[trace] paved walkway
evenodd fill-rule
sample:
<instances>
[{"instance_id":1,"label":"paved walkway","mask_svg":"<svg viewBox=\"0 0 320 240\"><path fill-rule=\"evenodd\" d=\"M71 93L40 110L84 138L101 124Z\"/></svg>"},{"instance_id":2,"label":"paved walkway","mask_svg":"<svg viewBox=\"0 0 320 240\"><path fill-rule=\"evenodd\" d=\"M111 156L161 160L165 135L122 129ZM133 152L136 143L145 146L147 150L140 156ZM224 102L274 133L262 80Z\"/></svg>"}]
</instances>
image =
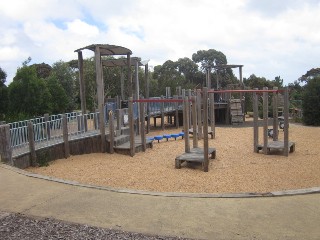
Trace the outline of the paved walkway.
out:
<instances>
[{"instance_id":1,"label":"paved walkway","mask_svg":"<svg viewBox=\"0 0 320 240\"><path fill-rule=\"evenodd\" d=\"M75 186L29 177L8 169L0 164L0 211L17 212L29 215L44 217L52 217L56 219L102 227L119 229L134 232L205 239L316 239L320 238L320 193L303 195L275 197L235 198L197 198L153 196L115 192Z\"/></svg>"}]
</instances>

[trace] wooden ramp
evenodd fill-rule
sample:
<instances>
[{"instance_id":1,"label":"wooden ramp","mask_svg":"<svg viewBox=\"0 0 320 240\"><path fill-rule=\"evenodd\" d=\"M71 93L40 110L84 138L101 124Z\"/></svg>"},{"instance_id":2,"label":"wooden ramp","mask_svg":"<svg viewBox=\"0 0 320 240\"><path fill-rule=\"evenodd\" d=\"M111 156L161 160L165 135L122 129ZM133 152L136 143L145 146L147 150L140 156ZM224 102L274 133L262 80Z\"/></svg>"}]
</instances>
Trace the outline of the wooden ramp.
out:
<instances>
[{"instance_id":1,"label":"wooden ramp","mask_svg":"<svg viewBox=\"0 0 320 240\"><path fill-rule=\"evenodd\" d=\"M118 153L128 155L130 155L130 142L126 142L122 144L114 147L115 152ZM142 150L141 136L136 136L135 139L135 153L143 151ZM146 148L152 148L153 146L153 140L147 139L146 140Z\"/></svg>"},{"instance_id":2,"label":"wooden ramp","mask_svg":"<svg viewBox=\"0 0 320 240\"><path fill-rule=\"evenodd\" d=\"M213 132L210 127L209 129L208 127L208 135L211 135L211 139L213 139ZM193 135L193 128L192 128L190 129L189 130L189 134ZM203 133L203 130L202 131Z\"/></svg>"},{"instance_id":3,"label":"wooden ramp","mask_svg":"<svg viewBox=\"0 0 320 240\"><path fill-rule=\"evenodd\" d=\"M279 150L283 151L285 147L284 146L284 142L282 141L270 141L272 142L268 142L267 147L267 154L270 154L271 152L271 150ZM295 151L295 143L293 142L289 142L289 152L291 153ZM257 146L258 153L261 150L263 150L263 145L259 144Z\"/></svg>"},{"instance_id":4,"label":"wooden ramp","mask_svg":"<svg viewBox=\"0 0 320 240\"><path fill-rule=\"evenodd\" d=\"M191 162L204 163L204 149L200 148L192 148L189 153L184 153L181 155L175 158L175 168L180 169L183 162ZM209 148L208 150L208 154L212 160L216 158L216 149L214 148Z\"/></svg>"}]
</instances>

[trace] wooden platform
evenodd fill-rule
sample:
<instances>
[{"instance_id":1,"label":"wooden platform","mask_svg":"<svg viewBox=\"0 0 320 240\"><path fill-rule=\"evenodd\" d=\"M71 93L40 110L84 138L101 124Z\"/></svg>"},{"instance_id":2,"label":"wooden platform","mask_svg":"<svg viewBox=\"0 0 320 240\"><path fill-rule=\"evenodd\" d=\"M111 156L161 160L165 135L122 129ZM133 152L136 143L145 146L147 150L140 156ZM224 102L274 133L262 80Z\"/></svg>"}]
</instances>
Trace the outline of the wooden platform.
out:
<instances>
[{"instance_id":1,"label":"wooden platform","mask_svg":"<svg viewBox=\"0 0 320 240\"><path fill-rule=\"evenodd\" d=\"M128 155L130 155L130 142L126 142L122 144L114 147L115 152L118 153ZM140 152L142 151L142 147L141 138L140 136L136 136L135 139L135 153ZM147 139L146 140L146 148L153 148L153 140Z\"/></svg>"},{"instance_id":2,"label":"wooden platform","mask_svg":"<svg viewBox=\"0 0 320 240\"><path fill-rule=\"evenodd\" d=\"M192 148L189 153L184 153L176 158L175 161L175 168L180 169L183 162L194 162L203 163L204 161L204 149L202 148ZM216 149L214 148L209 148L208 151L208 153L211 159L215 159L216 157Z\"/></svg>"},{"instance_id":3,"label":"wooden platform","mask_svg":"<svg viewBox=\"0 0 320 240\"><path fill-rule=\"evenodd\" d=\"M282 141L270 141L272 142L268 142L267 147L267 154L270 154L271 150L282 150L283 152L284 148L284 142ZM295 143L293 142L289 142L289 152L291 153L295 151ZM263 145L259 144L258 143L257 148L258 152L263 149Z\"/></svg>"},{"instance_id":4,"label":"wooden platform","mask_svg":"<svg viewBox=\"0 0 320 240\"><path fill-rule=\"evenodd\" d=\"M213 132L210 127L209 129L208 127L208 135L211 135L211 139L213 139ZM193 128L189 129L189 134L192 134L193 136ZM203 132L203 131L202 130L202 132Z\"/></svg>"}]
</instances>

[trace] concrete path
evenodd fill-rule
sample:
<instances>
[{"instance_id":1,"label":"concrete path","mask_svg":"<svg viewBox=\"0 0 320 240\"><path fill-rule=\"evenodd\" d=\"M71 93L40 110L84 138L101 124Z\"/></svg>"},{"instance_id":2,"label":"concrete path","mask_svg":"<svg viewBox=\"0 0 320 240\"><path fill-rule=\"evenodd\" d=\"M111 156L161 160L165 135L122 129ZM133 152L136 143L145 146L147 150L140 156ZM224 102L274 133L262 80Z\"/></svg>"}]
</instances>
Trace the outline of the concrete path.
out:
<instances>
[{"instance_id":1,"label":"concrete path","mask_svg":"<svg viewBox=\"0 0 320 240\"><path fill-rule=\"evenodd\" d=\"M69 185L25 176L6 168L0 165L0 211L17 212L29 215L44 217L50 217L61 220L101 227L120 229L126 231L201 239L316 239L320 239L320 193L315 194L279 197L235 198L197 198L153 196L114 192Z\"/></svg>"}]
</instances>

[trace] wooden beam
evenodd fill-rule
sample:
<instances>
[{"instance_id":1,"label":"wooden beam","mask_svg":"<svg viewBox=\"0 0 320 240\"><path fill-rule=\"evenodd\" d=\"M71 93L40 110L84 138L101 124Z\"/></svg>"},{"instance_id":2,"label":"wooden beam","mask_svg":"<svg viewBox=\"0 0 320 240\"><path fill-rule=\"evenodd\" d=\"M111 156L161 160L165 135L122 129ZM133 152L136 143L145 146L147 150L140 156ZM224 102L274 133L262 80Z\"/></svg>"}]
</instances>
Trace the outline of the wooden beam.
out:
<instances>
[{"instance_id":1,"label":"wooden beam","mask_svg":"<svg viewBox=\"0 0 320 240\"><path fill-rule=\"evenodd\" d=\"M63 133L64 149L64 154L65 158L68 158L70 155L70 149L68 137L68 127L67 125L68 123L66 114L63 114L62 117L62 125Z\"/></svg>"},{"instance_id":2,"label":"wooden beam","mask_svg":"<svg viewBox=\"0 0 320 240\"><path fill-rule=\"evenodd\" d=\"M197 148L198 146L197 127L197 116L196 101L197 103L196 98L196 96L192 96L192 117L193 133L193 148Z\"/></svg>"},{"instance_id":3,"label":"wooden beam","mask_svg":"<svg viewBox=\"0 0 320 240\"><path fill-rule=\"evenodd\" d=\"M254 152L257 153L259 152L258 147L259 135L258 118L258 96L256 92L253 92L253 125L254 123L253 131L254 131L253 135L254 137L253 142Z\"/></svg>"},{"instance_id":4,"label":"wooden beam","mask_svg":"<svg viewBox=\"0 0 320 240\"><path fill-rule=\"evenodd\" d=\"M288 156L289 154L289 98L288 87L285 87L284 96L284 107L283 111L284 119L284 147L283 154L284 156Z\"/></svg>"},{"instance_id":5,"label":"wooden beam","mask_svg":"<svg viewBox=\"0 0 320 240\"><path fill-rule=\"evenodd\" d=\"M278 141L278 92L274 92L273 95L272 101L273 109L273 141ZM277 87L273 87L273 90L278 90L278 88Z\"/></svg>"},{"instance_id":6,"label":"wooden beam","mask_svg":"<svg viewBox=\"0 0 320 240\"><path fill-rule=\"evenodd\" d=\"M129 97L128 104L128 119L129 123L130 137L130 155L132 158L135 154L135 140L134 123L133 106L133 98L131 97Z\"/></svg>"},{"instance_id":7,"label":"wooden beam","mask_svg":"<svg viewBox=\"0 0 320 240\"><path fill-rule=\"evenodd\" d=\"M36 152L35 153L35 148L34 133L33 124L30 120L27 125L28 129L28 137L29 147L31 163L31 166L36 167L34 166L38 166Z\"/></svg>"},{"instance_id":8,"label":"wooden beam","mask_svg":"<svg viewBox=\"0 0 320 240\"><path fill-rule=\"evenodd\" d=\"M83 70L84 70L83 63L83 58L82 51L79 51L78 54L78 62L79 74L79 78L80 92L81 108L82 114L86 114L86 99L85 88L85 84Z\"/></svg>"},{"instance_id":9,"label":"wooden beam","mask_svg":"<svg viewBox=\"0 0 320 240\"><path fill-rule=\"evenodd\" d=\"M208 172L209 162L208 154L209 156L208 150L209 146L208 145L208 88L204 87L206 88L203 88L203 102L203 122L204 146L204 159L203 168L204 172Z\"/></svg>"},{"instance_id":10,"label":"wooden beam","mask_svg":"<svg viewBox=\"0 0 320 240\"><path fill-rule=\"evenodd\" d=\"M97 94L98 100L99 118L99 126L101 138L101 151L103 154L106 150L105 128L104 109L104 85L102 75L101 58L100 54L100 50L98 46L96 46L95 49L95 60L96 74Z\"/></svg>"},{"instance_id":11,"label":"wooden beam","mask_svg":"<svg viewBox=\"0 0 320 240\"><path fill-rule=\"evenodd\" d=\"M268 147L267 149L268 143L268 94L267 92L263 92L263 150L264 154L268 154ZM266 87L262 88L265 90L268 90L268 88Z\"/></svg>"}]
</instances>

